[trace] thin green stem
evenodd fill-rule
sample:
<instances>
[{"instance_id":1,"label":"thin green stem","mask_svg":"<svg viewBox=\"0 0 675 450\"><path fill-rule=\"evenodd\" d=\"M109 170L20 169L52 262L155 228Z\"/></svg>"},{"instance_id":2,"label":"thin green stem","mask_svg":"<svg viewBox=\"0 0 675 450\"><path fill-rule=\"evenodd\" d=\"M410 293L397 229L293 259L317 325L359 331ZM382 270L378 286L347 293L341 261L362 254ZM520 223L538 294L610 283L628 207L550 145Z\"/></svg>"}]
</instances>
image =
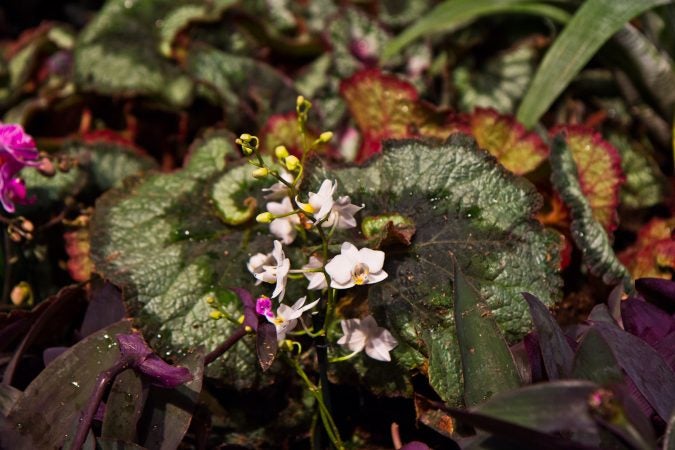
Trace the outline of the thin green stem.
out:
<instances>
[{"instance_id":1,"label":"thin green stem","mask_svg":"<svg viewBox=\"0 0 675 450\"><path fill-rule=\"evenodd\" d=\"M355 351L347 355L339 357L331 358L329 358L329 362L332 363L346 361L354 357L360 353L360 349L359 351Z\"/></svg>"}]
</instances>

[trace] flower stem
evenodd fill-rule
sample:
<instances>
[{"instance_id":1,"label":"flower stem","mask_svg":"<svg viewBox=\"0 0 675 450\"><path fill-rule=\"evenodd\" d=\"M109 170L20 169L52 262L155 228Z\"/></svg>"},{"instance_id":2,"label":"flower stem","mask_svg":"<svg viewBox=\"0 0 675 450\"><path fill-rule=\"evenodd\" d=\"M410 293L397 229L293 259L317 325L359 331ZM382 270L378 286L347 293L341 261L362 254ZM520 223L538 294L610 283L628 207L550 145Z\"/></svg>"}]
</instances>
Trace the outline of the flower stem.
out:
<instances>
[{"instance_id":1,"label":"flower stem","mask_svg":"<svg viewBox=\"0 0 675 450\"><path fill-rule=\"evenodd\" d=\"M340 438L339 431L325 402L321 391L309 378L297 360L291 357L287 358L298 374L307 386L312 396L316 399L321 419L328 437L338 450L343 450L345 447Z\"/></svg>"},{"instance_id":2,"label":"flower stem","mask_svg":"<svg viewBox=\"0 0 675 450\"><path fill-rule=\"evenodd\" d=\"M225 341L212 351L205 356L204 364L207 365L211 363L223 354L228 350L242 338L247 334L246 326L242 325L234 331L234 333Z\"/></svg>"},{"instance_id":3,"label":"flower stem","mask_svg":"<svg viewBox=\"0 0 675 450\"><path fill-rule=\"evenodd\" d=\"M329 358L329 362L332 363L345 361L350 359L357 355L362 351L360 349L359 351L355 351L347 355L339 357L331 358Z\"/></svg>"}]
</instances>

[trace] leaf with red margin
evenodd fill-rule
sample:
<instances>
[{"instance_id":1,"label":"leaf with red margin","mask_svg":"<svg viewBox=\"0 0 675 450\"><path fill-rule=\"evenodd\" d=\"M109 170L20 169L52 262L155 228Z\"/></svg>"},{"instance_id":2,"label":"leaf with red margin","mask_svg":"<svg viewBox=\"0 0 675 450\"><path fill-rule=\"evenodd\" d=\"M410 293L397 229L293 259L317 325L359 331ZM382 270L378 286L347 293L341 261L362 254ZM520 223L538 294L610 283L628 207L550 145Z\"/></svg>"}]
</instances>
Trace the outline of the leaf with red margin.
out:
<instances>
[{"instance_id":1,"label":"leaf with red margin","mask_svg":"<svg viewBox=\"0 0 675 450\"><path fill-rule=\"evenodd\" d=\"M628 269L634 279L646 277L670 279L675 268L675 240L672 239L675 232L675 217L667 219L654 218L639 230L636 243L622 252L618 256L621 261Z\"/></svg>"},{"instance_id":2,"label":"leaf with red margin","mask_svg":"<svg viewBox=\"0 0 675 450\"><path fill-rule=\"evenodd\" d=\"M356 158L357 162L361 162L376 154L381 152L381 140L412 137L411 126L415 121L414 116L419 96L417 91L413 85L392 75L385 74L377 69L369 69L357 73L351 77L341 82L340 89L341 95L345 98L352 117L363 134L363 142Z\"/></svg>"},{"instance_id":3,"label":"leaf with red margin","mask_svg":"<svg viewBox=\"0 0 675 450\"><path fill-rule=\"evenodd\" d=\"M616 229L618 220L617 211L620 189L625 179L621 166L621 159L617 150L598 133L585 127L573 125L568 125L554 128L551 132L551 136L555 136L561 131L566 131L566 142L576 166L581 189L591 208L593 217L609 233Z\"/></svg>"},{"instance_id":4,"label":"leaf with red margin","mask_svg":"<svg viewBox=\"0 0 675 450\"><path fill-rule=\"evenodd\" d=\"M72 279L79 282L90 280L93 269L93 263L90 257L90 239L88 226L69 231L64 233L65 249L68 256L67 267L69 273Z\"/></svg>"},{"instance_id":5,"label":"leaf with red margin","mask_svg":"<svg viewBox=\"0 0 675 450\"><path fill-rule=\"evenodd\" d=\"M297 115L295 111L287 113L271 115L261 132L261 150L268 152L272 152L274 148L280 145L285 145L289 152L298 156L302 154L304 145L302 136L298 127ZM307 143L310 144L319 137L317 133L307 130Z\"/></svg>"},{"instance_id":6,"label":"leaf with red margin","mask_svg":"<svg viewBox=\"0 0 675 450\"><path fill-rule=\"evenodd\" d=\"M477 108L469 117L470 131L475 138L479 146L495 156L505 168L518 175L522 175L532 171L548 157L548 148L537 134L533 132L527 132L524 127L512 116L499 114L495 109Z\"/></svg>"}]
</instances>

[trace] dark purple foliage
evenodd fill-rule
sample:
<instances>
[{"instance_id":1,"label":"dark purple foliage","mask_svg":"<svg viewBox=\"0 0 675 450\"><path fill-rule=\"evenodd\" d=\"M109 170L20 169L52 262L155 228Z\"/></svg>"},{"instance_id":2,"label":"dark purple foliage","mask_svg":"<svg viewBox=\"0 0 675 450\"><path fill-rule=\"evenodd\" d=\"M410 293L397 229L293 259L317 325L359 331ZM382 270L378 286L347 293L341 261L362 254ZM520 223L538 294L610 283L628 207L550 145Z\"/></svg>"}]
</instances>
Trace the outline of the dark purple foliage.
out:
<instances>
[{"instance_id":1,"label":"dark purple foliage","mask_svg":"<svg viewBox=\"0 0 675 450\"><path fill-rule=\"evenodd\" d=\"M231 288L238 296L243 306L244 321L244 325L249 327L256 331L258 327L258 317L256 313L256 303L254 298L252 294L247 290L243 288Z\"/></svg>"},{"instance_id":2,"label":"dark purple foliage","mask_svg":"<svg viewBox=\"0 0 675 450\"><path fill-rule=\"evenodd\" d=\"M638 292L648 301L658 306L665 311L671 314L675 313L675 282L668 280L656 278L642 278L635 281L635 286Z\"/></svg>"},{"instance_id":3,"label":"dark purple foliage","mask_svg":"<svg viewBox=\"0 0 675 450\"><path fill-rule=\"evenodd\" d=\"M120 334L116 336L119 345L122 358L125 359L129 366L135 369L150 378L153 384L165 388L173 388L193 379L191 372L186 368L169 365L156 355L153 352L140 334L134 333L132 334Z\"/></svg>"}]
</instances>

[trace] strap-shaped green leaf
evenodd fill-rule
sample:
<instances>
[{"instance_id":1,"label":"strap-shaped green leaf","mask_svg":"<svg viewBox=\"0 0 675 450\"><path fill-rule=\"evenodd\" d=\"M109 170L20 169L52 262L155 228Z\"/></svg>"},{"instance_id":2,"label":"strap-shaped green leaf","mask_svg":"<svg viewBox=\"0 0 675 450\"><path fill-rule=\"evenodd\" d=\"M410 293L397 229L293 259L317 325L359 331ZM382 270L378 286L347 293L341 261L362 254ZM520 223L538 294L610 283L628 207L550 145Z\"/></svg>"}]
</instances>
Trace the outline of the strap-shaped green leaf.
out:
<instances>
[{"instance_id":1,"label":"strap-shaped green leaf","mask_svg":"<svg viewBox=\"0 0 675 450\"><path fill-rule=\"evenodd\" d=\"M604 43L626 23L635 17L650 9L670 2L670 0L587 0L581 6L548 51L543 60L518 110L517 119L528 128L534 126L558 96Z\"/></svg>"}]
</instances>

